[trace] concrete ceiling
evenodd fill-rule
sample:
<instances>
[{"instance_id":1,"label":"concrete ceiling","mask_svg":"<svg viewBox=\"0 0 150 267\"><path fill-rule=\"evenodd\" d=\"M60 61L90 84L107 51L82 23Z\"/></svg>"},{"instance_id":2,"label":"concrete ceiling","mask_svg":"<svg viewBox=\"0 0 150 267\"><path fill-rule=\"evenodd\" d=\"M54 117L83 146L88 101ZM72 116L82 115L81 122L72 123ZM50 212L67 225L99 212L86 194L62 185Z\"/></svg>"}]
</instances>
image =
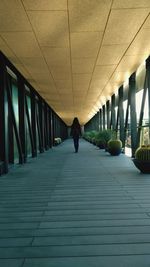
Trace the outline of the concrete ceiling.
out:
<instances>
[{"instance_id":1,"label":"concrete ceiling","mask_svg":"<svg viewBox=\"0 0 150 267\"><path fill-rule=\"evenodd\" d=\"M22 73L62 119L69 125L72 121L73 117L77 116L82 124L86 123L117 89L137 68L150 54L150 0L46 0L2 0L0 3L0 49Z\"/></svg>"}]
</instances>

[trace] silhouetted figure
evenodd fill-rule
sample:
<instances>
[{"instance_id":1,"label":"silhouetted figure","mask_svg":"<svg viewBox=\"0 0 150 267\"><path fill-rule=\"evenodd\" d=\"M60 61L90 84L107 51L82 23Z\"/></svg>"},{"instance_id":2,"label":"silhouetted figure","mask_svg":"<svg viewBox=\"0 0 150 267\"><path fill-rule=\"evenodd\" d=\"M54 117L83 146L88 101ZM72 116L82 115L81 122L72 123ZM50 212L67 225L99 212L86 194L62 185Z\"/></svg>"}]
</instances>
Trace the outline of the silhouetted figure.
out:
<instances>
[{"instance_id":1,"label":"silhouetted figure","mask_svg":"<svg viewBox=\"0 0 150 267\"><path fill-rule=\"evenodd\" d=\"M74 143L75 153L77 153L79 148L79 138L81 135L81 127L79 123L79 121L77 117L75 117L71 126L71 130L70 134L73 138Z\"/></svg>"}]
</instances>

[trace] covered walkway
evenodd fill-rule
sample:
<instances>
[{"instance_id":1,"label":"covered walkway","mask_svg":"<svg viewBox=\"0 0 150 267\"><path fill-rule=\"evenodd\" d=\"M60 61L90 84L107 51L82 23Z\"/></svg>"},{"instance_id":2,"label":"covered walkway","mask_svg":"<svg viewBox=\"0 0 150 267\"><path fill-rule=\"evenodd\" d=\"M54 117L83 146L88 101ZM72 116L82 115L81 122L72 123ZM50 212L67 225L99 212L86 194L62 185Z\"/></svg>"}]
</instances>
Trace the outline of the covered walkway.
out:
<instances>
[{"instance_id":1,"label":"covered walkway","mask_svg":"<svg viewBox=\"0 0 150 267\"><path fill-rule=\"evenodd\" d=\"M80 144L80 150L78 154L73 152L72 140L69 140L56 147L40 155L26 164L11 170L7 175L0 177L0 266L5 267L100 267L108 266L131 267L146 267L150 266L150 175L141 175L134 166L131 160L124 155L117 157L111 157L105 152L82 140Z\"/></svg>"}]
</instances>

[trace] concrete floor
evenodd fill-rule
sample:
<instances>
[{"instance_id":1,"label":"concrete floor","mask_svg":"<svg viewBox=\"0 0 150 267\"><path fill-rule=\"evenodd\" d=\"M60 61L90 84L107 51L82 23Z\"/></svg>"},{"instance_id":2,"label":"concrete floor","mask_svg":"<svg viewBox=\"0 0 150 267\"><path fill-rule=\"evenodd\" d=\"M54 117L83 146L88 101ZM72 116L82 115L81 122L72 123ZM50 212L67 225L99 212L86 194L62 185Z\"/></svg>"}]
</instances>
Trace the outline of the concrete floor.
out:
<instances>
[{"instance_id":1,"label":"concrete floor","mask_svg":"<svg viewBox=\"0 0 150 267\"><path fill-rule=\"evenodd\" d=\"M107 153L80 139L80 148L79 153L74 153L72 140L68 140L59 146L39 155L38 158L30 160L27 164L12 169L8 175L0 177L0 266L5 267L104 267L108 266L121 267L150 267L150 175L142 175L134 166L131 160L124 155L113 157Z\"/></svg>"}]
</instances>

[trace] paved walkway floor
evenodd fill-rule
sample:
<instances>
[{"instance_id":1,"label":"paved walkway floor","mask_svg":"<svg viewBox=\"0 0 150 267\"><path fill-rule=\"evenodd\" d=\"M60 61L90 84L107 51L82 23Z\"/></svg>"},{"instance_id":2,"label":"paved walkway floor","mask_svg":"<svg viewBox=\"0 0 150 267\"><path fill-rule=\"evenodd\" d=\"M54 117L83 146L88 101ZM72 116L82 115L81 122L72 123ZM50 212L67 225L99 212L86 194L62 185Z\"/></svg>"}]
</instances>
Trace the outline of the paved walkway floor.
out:
<instances>
[{"instance_id":1,"label":"paved walkway floor","mask_svg":"<svg viewBox=\"0 0 150 267\"><path fill-rule=\"evenodd\" d=\"M31 160L28 164L15 168L7 175L0 177L0 267L7 267L108 267L112 266L117 267L150 267L150 175L142 175L134 166L131 160L124 155L113 157L107 153L82 140L80 142L80 149L79 153L74 153L73 150L72 140L68 140L59 146L39 155L39 157Z\"/></svg>"}]
</instances>

